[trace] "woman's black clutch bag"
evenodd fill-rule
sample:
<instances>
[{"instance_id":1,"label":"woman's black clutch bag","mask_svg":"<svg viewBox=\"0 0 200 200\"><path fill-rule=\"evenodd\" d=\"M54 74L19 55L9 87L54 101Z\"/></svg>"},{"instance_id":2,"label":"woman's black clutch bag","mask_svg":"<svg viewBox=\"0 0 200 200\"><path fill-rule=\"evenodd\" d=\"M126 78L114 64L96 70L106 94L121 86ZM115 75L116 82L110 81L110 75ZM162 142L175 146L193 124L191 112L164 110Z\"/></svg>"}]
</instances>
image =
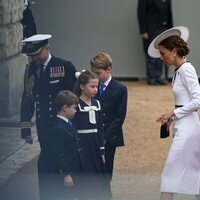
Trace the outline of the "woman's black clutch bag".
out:
<instances>
[{"instance_id":1,"label":"woman's black clutch bag","mask_svg":"<svg viewBox=\"0 0 200 200\"><path fill-rule=\"evenodd\" d=\"M165 138L169 136L169 131L167 127L167 124L162 124L160 128L160 138Z\"/></svg>"}]
</instances>

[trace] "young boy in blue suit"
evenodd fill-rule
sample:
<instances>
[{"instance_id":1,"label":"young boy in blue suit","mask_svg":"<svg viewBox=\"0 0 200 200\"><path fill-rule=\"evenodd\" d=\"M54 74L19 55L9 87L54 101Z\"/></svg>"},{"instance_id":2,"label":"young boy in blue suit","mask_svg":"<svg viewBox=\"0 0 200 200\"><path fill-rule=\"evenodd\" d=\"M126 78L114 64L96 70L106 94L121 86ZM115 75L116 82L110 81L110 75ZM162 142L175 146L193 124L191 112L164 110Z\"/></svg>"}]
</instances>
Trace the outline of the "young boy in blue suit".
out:
<instances>
[{"instance_id":1,"label":"young boy in blue suit","mask_svg":"<svg viewBox=\"0 0 200 200\"><path fill-rule=\"evenodd\" d=\"M50 197L53 199L65 198L65 199L77 197L77 189L78 181L77 183L79 173L81 169L81 165L78 146L76 133L74 129L70 120L73 118L76 112L76 108L78 103L78 99L76 95L69 91L64 90L59 92L56 98L55 103L56 103L57 115L52 129L54 142L53 143L53 170L55 179L52 179L52 190L54 191L54 195Z\"/></svg>"},{"instance_id":2,"label":"young boy in blue suit","mask_svg":"<svg viewBox=\"0 0 200 200\"><path fill-rule=\"evenodd\" d=\"M95 98L99 100L101 104L103 115L104 136L105 148L105 166L108 177L111 183L113 171L114 159L116 148L120 146L124 146L124 143L122 126L125 119L127 108L127 87L118 81L115 80L112 76L112 60L109 54L105 53L100 53L90 60L91 71L97 74L99 78L100 83L98 92Z\"/></svg>"}]
</instances>

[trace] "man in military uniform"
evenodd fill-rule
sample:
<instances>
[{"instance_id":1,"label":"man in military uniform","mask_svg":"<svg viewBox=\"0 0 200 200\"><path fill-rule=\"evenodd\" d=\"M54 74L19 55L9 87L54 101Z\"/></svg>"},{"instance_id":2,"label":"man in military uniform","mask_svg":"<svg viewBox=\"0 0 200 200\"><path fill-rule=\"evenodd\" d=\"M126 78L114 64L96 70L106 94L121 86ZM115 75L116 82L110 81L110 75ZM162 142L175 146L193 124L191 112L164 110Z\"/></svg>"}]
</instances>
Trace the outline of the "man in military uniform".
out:
<instances>
[{"instance_id":1,"label":"man in military uniform","mask_svg":"<svg viewBox=\"0 0 200 200\"><path fill-rule=\"evenodd\" d=\"M38 165L39 184L40 194L40 199L48 199L48 195L50 191L48 191L48 176L51 171L52 136L51 131L52 123L56 115L55 104L55 98L59 91L64 90L73 90L74 84L76 80L75 75L76 69L72 63L56 57L51 54L50 51L49 39L51 38L51 35L44 35L38 34L21 41L24 43L23 52L30 56L32 60L28 66L26 67L24 81L24 89L22 97L21 108L21 135L25 142L31 144L34 142L31 136L31 120L33 116L35 109L36 111L36 123L38 138L40 145L41 151L39 156Z\"/></svg>"},{"instance_id":2,"label":"man in military uniform","mask_svg":"<svg viewBox=\"0 0 200 200\"><path fill-rule=\"evenodd\" d=\"M163 67L163 62L159 59L161 58L153 58L148 55L147 51L150 44L153 39L161 33L166 30L173 27L173 22L172 15L171 0L138 0L138 5L137 9L138 17L139 29L141 37L142 37L145 56L146 61L147 83L150 85L162 85L166 83L161 79ZM167 71L165 71L165 76L167 80ZM166 66L165 70L169 69Z\"/></svg>"}]
</instances>

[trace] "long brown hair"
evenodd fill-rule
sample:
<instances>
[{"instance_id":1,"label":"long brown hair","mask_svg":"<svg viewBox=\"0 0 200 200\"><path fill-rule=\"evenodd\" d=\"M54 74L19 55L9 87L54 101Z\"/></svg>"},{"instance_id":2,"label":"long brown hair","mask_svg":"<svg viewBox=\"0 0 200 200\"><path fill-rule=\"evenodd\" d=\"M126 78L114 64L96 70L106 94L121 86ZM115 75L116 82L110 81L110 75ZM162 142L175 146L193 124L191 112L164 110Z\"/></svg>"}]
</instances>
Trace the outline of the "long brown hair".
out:
<instances>
[{"instance_id":1,"label":"long brown hair","mask_svg":"<svg viewBox=\"0 0 200 200\"><path fill-rule=\"evenodd\" d=\"M177 53L178 56L181 57L186 56L189 52L190 51L188 46L186 42L183 39L176 35L172 36L171 36L160 42L159 45L161 45L165 47L167 49L171 51L171 50L176 49Z\"/></svg>"}]
</instances>

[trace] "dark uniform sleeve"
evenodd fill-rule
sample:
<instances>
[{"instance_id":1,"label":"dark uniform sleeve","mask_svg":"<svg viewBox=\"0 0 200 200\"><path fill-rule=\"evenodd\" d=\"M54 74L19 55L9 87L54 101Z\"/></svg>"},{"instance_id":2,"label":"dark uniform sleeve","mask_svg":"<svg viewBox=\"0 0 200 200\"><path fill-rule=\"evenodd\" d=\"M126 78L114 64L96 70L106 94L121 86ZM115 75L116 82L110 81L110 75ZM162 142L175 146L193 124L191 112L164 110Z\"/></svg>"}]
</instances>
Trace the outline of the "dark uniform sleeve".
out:
<instances>
[{"instance_id":1,"label":"dark uniform sleeve","mask_svg":"<svg viewBox=\"0 0 200 200\"><path fill-rule=\"evenodd\" d=\"M147 6L148 1L146 0L138 0L137 14L139 26L140 32L140 34L142 34L146 32L148 32L148 28L146 26L146 17L145 19Z\"/></svg>"},{"instance_id":2,"label":"dark uniform sleeve","mask_svg":"<svg viewBox=\"0 0 200 200\"><path fill-rule=\"evenodd\" d=\"M168 13L168 29L173 27L173 18L172 11L171 0L169 0Z\"/></svg>"},{"instance_id":3,"label":"dark uniform sleeve","mask_svg":"<svg viewBox=\"0 0 200 200\"><path fill-rule=\"evenodd\" d=\"M28 135L31 135L31 120L33 116L34 112L34 102L32 92L33 87L34 83L34 75L31 75L30 73L29 66L27 66L25 71L24 80L24 89L22 97L21 105L20 109L21 133L21 137L24 138Z\"/></svg>"},{"instance_id":4,"label":"dark uniform sleeve","mask_svg":"<svg viewBox=\"0 0 200 200\"><path fill-rule=\"evenodd\" d=\"M73 92L74 88L74 86L77 80L75 76L76 70L75 66L70 62L67 62L66 69L67 74L66 75L66 81L65 85L66 83L65 87L67 88L64 88Z\"/></svg>"},{"instance_id":5,"label":"dark uniform sleeve","mask_svg":"<svg viewBox=\"0 0 200 200\"><path fill-rule=\"evenodd\" d=\"M23 28L23 37L24 39L36 34L37 33L36 26L34 19L34 17L30 8L28 6L23 12L23 18L21 22L22 22Z\"/></svg>"}]
</instances>

